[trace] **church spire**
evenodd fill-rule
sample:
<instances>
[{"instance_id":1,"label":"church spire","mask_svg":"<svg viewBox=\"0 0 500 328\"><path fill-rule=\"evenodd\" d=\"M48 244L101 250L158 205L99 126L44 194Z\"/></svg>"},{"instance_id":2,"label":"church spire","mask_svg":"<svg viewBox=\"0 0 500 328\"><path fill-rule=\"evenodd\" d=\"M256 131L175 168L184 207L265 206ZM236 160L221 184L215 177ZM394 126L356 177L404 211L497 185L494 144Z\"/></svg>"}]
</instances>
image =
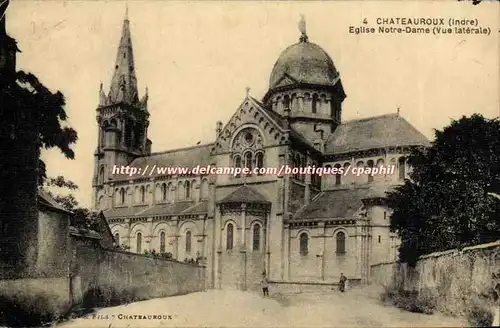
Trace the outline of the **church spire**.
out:
<instances>
[{"instance_id":1,"label":"church spire","mask_svg":"<svg viewBox=\"0 0 500 328\"><path fill-rule=\"evenodd\" d=\"M122 102L129 104L135 104L139 101L138 96L137 82L135 72L132 43L130 29L130 23L128 17L128 6L127 6L124 20L123 22L122 33L115 64L115 68L110 87L110 91L108 97L108 101L110 104L114 104Z\"/></svg>"}]
</instances>

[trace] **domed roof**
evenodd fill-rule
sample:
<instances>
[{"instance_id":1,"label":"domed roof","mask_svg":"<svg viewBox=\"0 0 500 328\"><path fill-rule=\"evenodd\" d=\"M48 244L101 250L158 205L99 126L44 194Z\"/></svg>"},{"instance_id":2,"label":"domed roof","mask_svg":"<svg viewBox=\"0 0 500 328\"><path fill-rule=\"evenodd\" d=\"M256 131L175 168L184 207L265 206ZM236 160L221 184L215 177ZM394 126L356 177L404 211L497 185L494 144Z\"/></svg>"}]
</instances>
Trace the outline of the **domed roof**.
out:
<instances>
[{"instance_id":1,"label":"domed roof","mask_svg":"<svg viewBox=\"0 0 500 328\"><path fill-rule=\"evenodd\" d=\"M331 58L320 46L302 39L300 42L290 46L283 51L275 64L271 74L269 88L271 89L277 86L281 79L287 74L298 82L301 83L321 85L332 86L337 82L339 74L336 69Z\"/></svg>"}]
</instances>

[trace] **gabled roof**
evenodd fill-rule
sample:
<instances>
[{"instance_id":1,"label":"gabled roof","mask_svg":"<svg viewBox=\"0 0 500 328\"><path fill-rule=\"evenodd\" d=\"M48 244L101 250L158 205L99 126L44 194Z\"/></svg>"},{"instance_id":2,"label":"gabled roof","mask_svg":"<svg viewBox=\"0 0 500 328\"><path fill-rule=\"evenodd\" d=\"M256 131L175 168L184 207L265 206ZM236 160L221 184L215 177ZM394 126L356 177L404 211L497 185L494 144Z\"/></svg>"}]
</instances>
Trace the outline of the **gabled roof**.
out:
<instances>
[{"instance_id":1,"label":"gabled roof","mask_svg":"<svg viewBox=\"0 0 500 328\"><path fill-rule=\"evenodd\" d=\"M243 185L232 193L227 196L217 203L244 203L271 204L263 195L256 191L252 188L245 185Z\"/></svg>"},{"instance_id":2,"label":"gabled roof","mask_svg":"<svg viewBox=\"0 0 500 328\"><path fill-rule=\"evenodd\" d=\"M67 210L58 203L49 195L44 191L40 190L38 192L38 203L43 206L50 208L54 210L64 212L70 214L71 212Z\"/></svg>"},{"instance_id":3,"label":"gabled roof","mask_svg":"<svg viewBox=\"0 0 500 328\"><path fill-rule=\"evenodd\" d=\"M430 144L428 139L407 121L402 117L397 114L389 114L385 115L362 119L343 122L329 138L324 149L326 154L335 154L393 146L427 146Z\"/></svg>"},{"instance_id":4,"label":"gabled roof","mask_svg":"<svg viewBox=\"0 0 500 328\"><path fill-rule=\"evenodd\" d=\"M207 201L196 202L194 201L180 201L180 202L161 204L156 204L149 206L138 206L118 208L114 208L103 211L104 216L107 218L145 217L162 216L192 215L207 213L208 205Z\"/></svg>"},{"instance_id":5,"label":"gabled roof","mask_svg":"<svg viewBox=\"0 0 500 328\"><path fill-rule=\"evenodd\" d=\"M191 169L199 165L204 166L211 164L210 150L213 144L205 144L191 147L172 150L150 154L152 155L137 158L128 165L131 167L145 169L146 165L150 171L156 164L156 168L173 167L179 167ZM141 176L141 174L137 174L132 176L124 175L115 175L114 177L120 180L137 178ZM151 175L147 171L147 177L151 177L159 175L157 170Z\"/></svg>"},{"instance_id":6,"label":"gabled roof","mask_svg":"<svg viewBox=\"0 0 500 328\"><path fill-rule=\"evenodd\" d=\"M365 188L356 188L354 189L344 189L325 191L321 193L309 204L294 217L293 220L314 219L319 219L326 218L330 219L343 218L351 218L363 205L362 200L375 197L378 198L383 197L384 193L377 189Z\"/></svg>"}]
</instances>

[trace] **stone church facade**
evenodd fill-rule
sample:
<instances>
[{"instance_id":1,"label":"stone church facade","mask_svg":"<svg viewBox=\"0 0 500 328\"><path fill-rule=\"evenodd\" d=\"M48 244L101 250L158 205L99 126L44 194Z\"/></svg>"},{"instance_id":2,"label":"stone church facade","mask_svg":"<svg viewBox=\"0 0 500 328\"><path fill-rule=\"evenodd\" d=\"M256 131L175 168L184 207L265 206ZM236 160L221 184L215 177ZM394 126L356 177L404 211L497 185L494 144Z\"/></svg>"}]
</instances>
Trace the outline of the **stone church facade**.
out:
<instances>
[{"instance_id":1,"label":"stone church facade","mask_svg":"<svg viewBox=\"0 0 500 328\"><path fill-rule=\"evenodd\" d=\"M110 89L107 95L101 86L97 118L99 133L93 182L93 203L95 208L103 211L117 242L135 252L155 251L170 254L177 260L197 259L207 267L207 287L221 288L256 289L264 271L273 282L290 283L325 284L337 282L341 272L353 281L368 282L370 265L393 260L397 255L398 239L389 230L389 211L384 201L385 192L408 177L408 167L405 158L411 148L427 146L429 141L398 113L342 122L342 102L346 97L339 73L329 55L319 46L309 41L302 21L299 42L285 49L276 62L272 71L267 94L260 101L247 94L227 123L216 122L213 143L153 153L148 135L149 118L147 89L142 99L138 95L129 22L127 17L123 24L123 29ZM260 175L235 176L225 175L113 175L113 167L124 165L140 168L156 166L189 167L210 165L220 167L278 167L287 164L294 167L304 167L308 165L338 167L372 167L390 164L396 165L395 174L374 176L330 175L288 175L282 176Z\"/></svg>"}]
</instances>

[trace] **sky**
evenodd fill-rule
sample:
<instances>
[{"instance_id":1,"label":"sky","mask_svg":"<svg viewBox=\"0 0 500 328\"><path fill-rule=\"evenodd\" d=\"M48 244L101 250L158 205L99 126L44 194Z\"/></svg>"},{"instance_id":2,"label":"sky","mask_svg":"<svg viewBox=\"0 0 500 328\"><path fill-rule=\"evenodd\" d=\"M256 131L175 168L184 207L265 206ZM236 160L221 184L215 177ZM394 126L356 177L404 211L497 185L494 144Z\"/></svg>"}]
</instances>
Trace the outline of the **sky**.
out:
<instances>
[{"instance_id":1,"label":"sky","mask_svg":"<svg viewBox=\"0 0 500 328\"><path fill-rule=\"evenodd\" d=\"M216 120L227 122L244 98L248 86L253 97L261 99L267 90L272 67L282 51L299 39L298 22L302 13L306 18L309 41L320 45L330 56L340 74L347 97L343 104L342 120L347 120L394 113L400 108L400 114L431 140L435 129L441 129L455 119L477 113L492 118L500 116L499 29L499 2L484 2L474 7L470 2L442 1L361 1L257 2L243 1L223 2L211 1L199 2L151 1L46 1L12 0L7 12L7 32L17 40L22 53L18 54L17 69L34 73L51 91L60 90L66 97L66 109L69 119L64 123L77 130L79 139L73 147L77 158L68 161L57 149L42 152L50 176L62 175L81 187L75 195L82 206L89 206L91 201L94 154L97 141L96 109L101 81L107 92L111 79L126 7L129 15L140 98L148 86L150 119L149 134L154 152L212 142L215 137ZM373 28L378 17L397 17L464 18L477 19L480 25L491 29L492 35L357 35L349 33L349 26L362 27L364 18Z\"/></svg>"}]
</instances>

